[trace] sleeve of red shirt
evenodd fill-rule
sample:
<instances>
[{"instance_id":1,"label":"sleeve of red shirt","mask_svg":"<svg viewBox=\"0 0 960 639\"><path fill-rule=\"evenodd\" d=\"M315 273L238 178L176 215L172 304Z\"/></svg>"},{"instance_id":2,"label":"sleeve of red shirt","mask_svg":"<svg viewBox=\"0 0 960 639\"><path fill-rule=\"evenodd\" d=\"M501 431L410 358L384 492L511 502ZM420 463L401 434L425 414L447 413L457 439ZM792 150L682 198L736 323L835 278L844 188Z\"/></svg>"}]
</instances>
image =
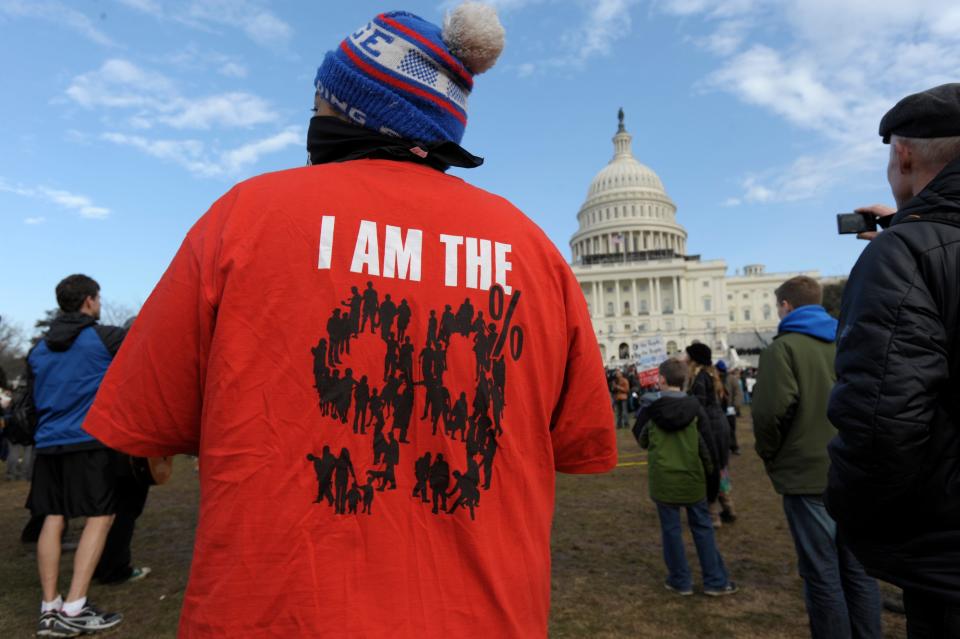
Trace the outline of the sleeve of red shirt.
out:
<instances>
[{"instance_id":1,"label":"sleeve of red shirt","mask_svg":"<svg viewBox=\"0 0 960 639\"><path fill-rule=\"evenodd\" d=\"M207 358L214 328L217 295L215 257L218 247L217 234L211 227L219 212L228 207L231 199L228 193L190 231L173 260L145 304L108 371L84 423L84 429L109 447L137 456L160 456L184 453L195 454L199 449L201 408Z\"/></svg>"},{"instance_id":2,"label":"sleeve of red shirt","mask_svg":"<svg viewBox=\"0 0 960 639\"><path fill-rule=\"evenodd\" d=\"M555 467L560 472L582 474L608 472L616 466L617 452L613 412L602 360L583 293L569 268L564 264L563 283L567 330L567 357L560 397L552 416L551 428Z\"/></svg>"}]
</instances>

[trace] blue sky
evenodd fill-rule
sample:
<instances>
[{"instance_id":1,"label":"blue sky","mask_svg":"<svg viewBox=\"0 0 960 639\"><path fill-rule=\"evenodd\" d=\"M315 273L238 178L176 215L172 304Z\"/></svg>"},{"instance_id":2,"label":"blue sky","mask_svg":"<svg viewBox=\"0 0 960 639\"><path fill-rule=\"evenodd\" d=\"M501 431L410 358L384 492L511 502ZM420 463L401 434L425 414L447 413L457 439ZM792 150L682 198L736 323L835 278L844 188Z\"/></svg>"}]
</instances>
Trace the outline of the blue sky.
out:
<instances>
[{"instance_id":1,"label":"blue sky","mask_svg":"<svg viewBox=\"0 0 960 639\"><path fill-rule=\"evenodd\" d=\"M488 160L483 167L460 175L517 203L566 252L589 181L611 158L617 108L623 106L636 157L659 173L689 233L689 252L727 260L731 272L749 263L765 263L769 270L819 269L826 274L846 274L863 244L835 233L835 214L862 204L891 201L885 179L886 149L875 132L880 117L899 97L953 79L960 52L960 7L948 0L727 0L502 0L498 2L508 44L498 66L476 79L464 147ZM192 223L234 182L260 173L302 165L314 74L325 52L381 10L407 9L438 23L452 2L262 2L255 0L0 0L0 59L4 60L0 124L0 220L5 274L0 285L0 314L26 329L54 303L56 281L72 272L85 272L100 281L105 301L136 308L149 294Z\"/></svg>"}]
</instances>

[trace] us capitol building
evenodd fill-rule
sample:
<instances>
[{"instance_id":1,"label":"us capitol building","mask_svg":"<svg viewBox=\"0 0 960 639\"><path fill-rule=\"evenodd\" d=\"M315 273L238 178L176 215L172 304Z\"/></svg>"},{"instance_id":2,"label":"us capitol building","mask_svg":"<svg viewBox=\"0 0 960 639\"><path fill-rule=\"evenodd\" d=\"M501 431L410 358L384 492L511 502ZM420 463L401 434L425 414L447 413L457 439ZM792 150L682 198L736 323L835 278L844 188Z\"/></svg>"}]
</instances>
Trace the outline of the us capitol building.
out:
<instances>
[{"instance_id":1,"label":"us capitol building","mask_svg":"<svg viewBox=\"0 0 960 639\"><path fill-rule=\"evenodd\" d=\"M668 354L675 354L695 340L711 346L715 359L728 358L730 347L753 355L775 335L779 321L774 290L788 278L802 274L821 280L819 272L766 273L763 264L745 265L742 276L728 277L725 260L705 260L687 253L687 232L677 220L677 209L656 173L633 157L631 145L632 137L625 129L621 109L619 128L613 139L614 157L594 178L578 214L579 229L571 238L572 268L586 298L605 365L618 366L632 362L631 354L639 341L658 336L664 340ZM756 357L744 356L745 360L755 364Z\"/></svg>"}]
</instances>

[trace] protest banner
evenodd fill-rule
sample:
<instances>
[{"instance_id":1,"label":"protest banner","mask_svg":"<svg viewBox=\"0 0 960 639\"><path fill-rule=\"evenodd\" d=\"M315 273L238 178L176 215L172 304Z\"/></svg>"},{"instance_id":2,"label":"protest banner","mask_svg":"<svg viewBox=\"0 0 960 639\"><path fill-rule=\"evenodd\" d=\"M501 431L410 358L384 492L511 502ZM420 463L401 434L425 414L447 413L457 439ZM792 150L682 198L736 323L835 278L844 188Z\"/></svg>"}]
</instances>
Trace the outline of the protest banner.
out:
<instances>
[{"instance_id":1,"label":"protest banner","mask_svg":"<svg viewBox=\"0 0 960 639\"><path fill-rule=\"evenodd\" d=\"M649 386L656 385L658 378L658 367L667 357L666 345L662 336L642 339L632 345L632 357L636 365L641 386Z\"/></svg>"}]
</instances>

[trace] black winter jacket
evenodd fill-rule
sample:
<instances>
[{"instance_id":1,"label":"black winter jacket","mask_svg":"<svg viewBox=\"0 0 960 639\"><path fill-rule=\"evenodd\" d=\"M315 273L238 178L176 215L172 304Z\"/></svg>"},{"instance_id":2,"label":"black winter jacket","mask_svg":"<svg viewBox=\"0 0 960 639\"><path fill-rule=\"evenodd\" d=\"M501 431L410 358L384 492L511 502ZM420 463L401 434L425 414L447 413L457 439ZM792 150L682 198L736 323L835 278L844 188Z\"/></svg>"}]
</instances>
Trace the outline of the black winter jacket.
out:
<instances>
[{"instance_id":1,"label":"black winter jacket","mask_svg":"<svg viewBox=\"0 0 960 639\"><path fill-rule=\"evenodd\" d=\"M828 509L839 525L840 532L871 575L960 604L960 338L960 159L949 164L930 184L895 215L890 228L867 246L847 281L842 304L836 362L837 382L831 396L828 416L839 432L829 446L831 465L826 497Z\"/></svg>"},{"instance_id":2,"label":"black winter jacket","mask_svg":"<svg viewBox=\"0 0 960 639\"><path fill-rule=\"evenodd\" d=\"M703 433L718 471L728 466L730 453L729 448L729 423L726 418L712 375L705 370L701 370L694 379L689 390L689 394L698 400L710 422L709 433Z\"/></svg>"}]
</instances>

